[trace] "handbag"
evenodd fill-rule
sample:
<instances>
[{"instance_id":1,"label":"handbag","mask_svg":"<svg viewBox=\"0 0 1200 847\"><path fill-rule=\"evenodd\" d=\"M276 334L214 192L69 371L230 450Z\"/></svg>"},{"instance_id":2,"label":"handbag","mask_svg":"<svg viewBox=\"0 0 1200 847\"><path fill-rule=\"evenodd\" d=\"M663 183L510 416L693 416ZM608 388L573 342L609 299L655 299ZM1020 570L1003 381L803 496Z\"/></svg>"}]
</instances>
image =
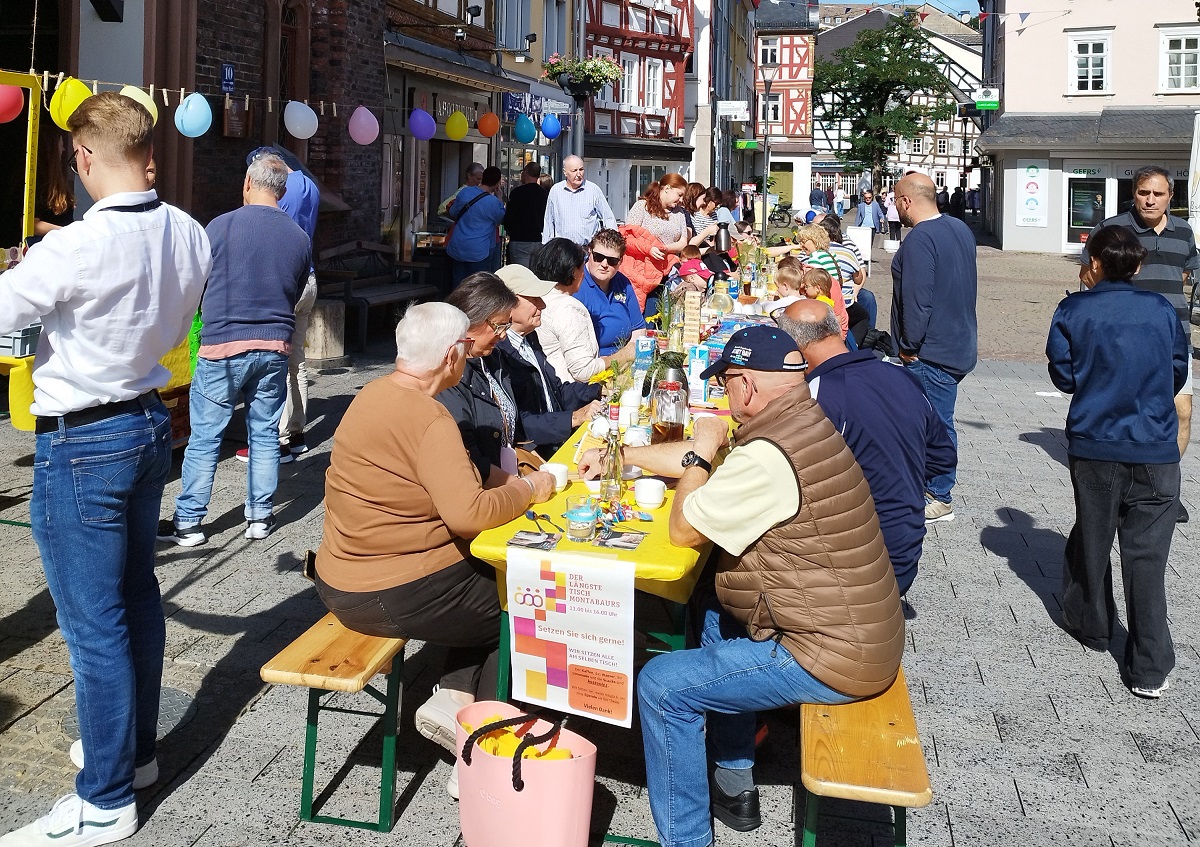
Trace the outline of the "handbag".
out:
<instances>
[{"instance_id":1,"label":"handbag","mask_svg":"<svg viewBox=\"0 0 1200 847\"><path fill-rule=\"evenodd\" d=\"M461 754L458 761L460 826L466 847L584 847L588 845L595 776L596 746L581 736L563 728L565 716L551 722L526 713L507 703L480 700L458 711L456 719L456 745ZM523 737L512 756L493 755L475 744L477 740L491 731L515 726ZM572 751L570 759L523 759L525 749L539 745L556 746ZM480 725L498 715L501 719ZM469 734L463 723L475 728Z\"/></svg>"}]
</instances>

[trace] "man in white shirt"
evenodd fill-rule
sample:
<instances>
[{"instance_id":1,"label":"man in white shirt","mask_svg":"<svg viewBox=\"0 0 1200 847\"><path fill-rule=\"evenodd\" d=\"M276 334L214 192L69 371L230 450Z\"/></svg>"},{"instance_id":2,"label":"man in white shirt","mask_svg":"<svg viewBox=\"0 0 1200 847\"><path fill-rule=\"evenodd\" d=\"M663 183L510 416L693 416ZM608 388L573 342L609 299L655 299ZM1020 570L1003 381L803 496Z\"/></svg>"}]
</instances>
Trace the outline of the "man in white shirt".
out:
<instances>
[{"instance_id":1,"label":"man in white shirt","mask_svg":"<svg viewBox=\"0 0 1200 847\"><path fill-rule=\"evenodd\" d=\"M61 798L46 816L0 838L2 847L100 845L133 836L138 824L134 792L157 781L155 745L165 634L159 587L153 571L155 534L163 490L171 465L171 418L156 394L170 379L159 359L186 338L211 265L211 247L202 227L181 211L160 202L145 177L152 151L150 114L133 100L109 91L89 98L69 118L73 147L71 166L95 201L82 220L47 235L17 267L0 276L0 331L8 331L40 318L44 328L33 371L37 436L31 509L33 532L70 656L82 739L70 751L81 770L74 793Z\"/></svg>"},{"instance_id":2,"label":"man in white shirt","mask_svg":"<svg viewBox=\"0 0 1200 847\"><path fill-rule=\"evenodd\" d=\"M604 193L597 184L585 180L586 168L583 159L577 156L567 156L563 163L564 181L555 184L548 193L542 237L543 245L556 237L566 238L580 245L587 245L600 229L617 229L616 219Z\"/></svg>"}]
</instances>

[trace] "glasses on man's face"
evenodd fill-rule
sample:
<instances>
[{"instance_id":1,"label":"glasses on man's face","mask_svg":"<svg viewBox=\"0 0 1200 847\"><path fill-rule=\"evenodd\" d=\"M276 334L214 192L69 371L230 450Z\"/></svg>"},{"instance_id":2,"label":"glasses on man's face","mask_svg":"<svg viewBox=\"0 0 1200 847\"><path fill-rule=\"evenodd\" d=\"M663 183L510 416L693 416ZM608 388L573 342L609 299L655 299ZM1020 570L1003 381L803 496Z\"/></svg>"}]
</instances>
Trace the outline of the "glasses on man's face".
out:
<instances>
[{"instance_id":1,"label":"glasses on man's face","mask_svg":"<svg viewBox=\"0 0 1200 847\"><path fill-rule=\"evenodd\" d=\"M77 157L80 149L85 150L89 155L93 155L93 151L85 146L81 145L75 148L68 162L68 166L71 172L77 175L79 175L77 164Z\"/></svg>"},{"instance_id":2,"label":"glasses on man's face","mask_svg":"<svg viewBox=\"0 0 1200 847\"><path fill-rule=\"evenodd\" d=\"M498 338L505 336L512 325L512 321L502 324L498 324L489 319L486 322Z\"/></svg>"},{"instance_id":3,"label":"glasses on man's face","mask_svg":"<svg viewBox=\"0 0 1200 847\"><path fill-rule=\"evenodd\" d=\"M729 381L735 380L745 376L744 372L732 373L725 372L717 375L716 379L719 387L724 391Z\"/></svg>"},{"instance_id":4,"label":"glasses on man's face","mask_svg":"<svg viewBox=\"0 0 1200 847\"><path fill-rule=\"evenodd\" d=\"M618 257L611 256L600 253L593 250L591 254L592 259L599 264L604 264L615 267L619 265L622 259Z\"/></svg>"}]
</instances>

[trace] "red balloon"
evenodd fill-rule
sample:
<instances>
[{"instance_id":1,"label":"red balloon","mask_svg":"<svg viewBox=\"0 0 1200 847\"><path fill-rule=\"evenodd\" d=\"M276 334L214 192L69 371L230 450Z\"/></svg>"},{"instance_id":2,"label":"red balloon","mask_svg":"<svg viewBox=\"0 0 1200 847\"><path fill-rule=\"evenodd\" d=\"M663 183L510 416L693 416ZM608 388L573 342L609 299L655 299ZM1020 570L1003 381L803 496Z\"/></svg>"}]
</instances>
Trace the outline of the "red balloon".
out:
<instances>
[{"instance_id":1,"label":"red balloon","mask_svg":"<svg viewBox=\"0 0 1200 847\"><path fill-rule=\"evenodd\" d=\"M480 133L486 137L492 137L500 130L500 119L495 113L487 112L480 115L477 123L477 127Z\"/></svg>"},{"instance_id":2,"label":"red balloon","mask_svg":"<svg viewBox=\"0 0 1200 847\"><path fill-rule=\"evenodd\" d=\"M12 121L21 114L24 108L24 94L21 87L8 85L0 85L0 123L6 123Z\"/></svg>"}]
</instances>

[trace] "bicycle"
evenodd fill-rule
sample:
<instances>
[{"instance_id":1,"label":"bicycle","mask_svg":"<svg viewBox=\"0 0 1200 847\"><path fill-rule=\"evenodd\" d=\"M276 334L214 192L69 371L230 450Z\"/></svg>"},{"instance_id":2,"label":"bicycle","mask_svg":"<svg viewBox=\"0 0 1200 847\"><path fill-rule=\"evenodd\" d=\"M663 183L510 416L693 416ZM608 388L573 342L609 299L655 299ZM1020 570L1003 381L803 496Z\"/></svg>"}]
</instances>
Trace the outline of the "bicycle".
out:
<instances>
[{"instance_id":1,"label":"bicycle","mask_svg":"<svg viewBox=\"0 0 1200 847\"><path fill-rule=\"evenodd\" d=\"M785 227L791 225L791 205L788 203L779 203L770 213L768 217L768 223L773 226L780 227Z\"/></svg>"}]
</instances>

